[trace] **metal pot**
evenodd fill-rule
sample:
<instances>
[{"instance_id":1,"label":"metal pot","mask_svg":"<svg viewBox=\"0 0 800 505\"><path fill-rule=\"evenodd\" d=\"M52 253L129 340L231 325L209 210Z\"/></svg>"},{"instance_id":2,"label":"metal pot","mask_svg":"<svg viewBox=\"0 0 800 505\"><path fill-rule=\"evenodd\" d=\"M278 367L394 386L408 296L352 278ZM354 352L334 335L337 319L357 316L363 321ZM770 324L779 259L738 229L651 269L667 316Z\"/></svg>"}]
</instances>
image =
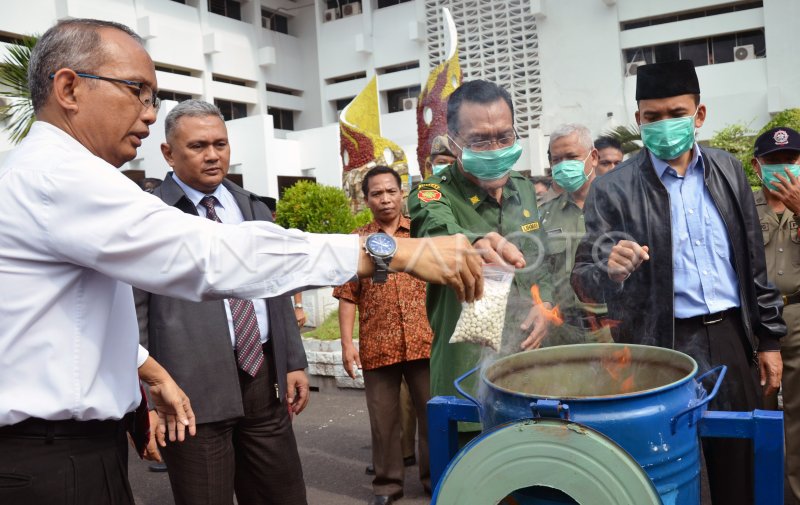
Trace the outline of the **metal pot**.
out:
<instances>
[{"instance_id":1,"label":"metal pot","mask_svg":"<svg viewBox=\"0 0 800 505\"><path fill-rule=\"evenodd\" d=\"M484 430L519 419L558 418L586 425L608 436L628 452L650 476L664 503L675 504L696 504L700 502L700 453L697 423L716 394L725 373L725 367L717 367L696 378L697 364L691 357L674 350L649 346L614 344L578 344L527 351L502 358L482 370L479 391L480 402L462 390L460 383L476 369L455 380L460 393L479 407ZM710 394L702 387L702 381L713 374L719 375Z\"/></svg>"}]
</instances>

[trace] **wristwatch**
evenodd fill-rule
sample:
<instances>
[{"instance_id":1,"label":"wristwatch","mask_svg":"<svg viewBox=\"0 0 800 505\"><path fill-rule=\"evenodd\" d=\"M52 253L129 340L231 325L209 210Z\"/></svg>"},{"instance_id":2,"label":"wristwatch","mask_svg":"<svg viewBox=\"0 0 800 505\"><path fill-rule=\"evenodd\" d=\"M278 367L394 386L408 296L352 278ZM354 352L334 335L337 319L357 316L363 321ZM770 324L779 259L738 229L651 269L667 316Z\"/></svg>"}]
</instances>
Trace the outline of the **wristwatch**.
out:
<instances>
[{"instance_id":1,"label":"wristwatch","mask_svg":"<svg viewBox=\"0 0 800 505\"><path fill-rule=\"evenodd\" d=\"M372 259L375 265L375 270L372 279L373 283L381 284L387 280L389 265L397 250L397 244L394 238L384 233L375 233L368 236L364 246L367 253Z\"/></svg>"}]
</instances>

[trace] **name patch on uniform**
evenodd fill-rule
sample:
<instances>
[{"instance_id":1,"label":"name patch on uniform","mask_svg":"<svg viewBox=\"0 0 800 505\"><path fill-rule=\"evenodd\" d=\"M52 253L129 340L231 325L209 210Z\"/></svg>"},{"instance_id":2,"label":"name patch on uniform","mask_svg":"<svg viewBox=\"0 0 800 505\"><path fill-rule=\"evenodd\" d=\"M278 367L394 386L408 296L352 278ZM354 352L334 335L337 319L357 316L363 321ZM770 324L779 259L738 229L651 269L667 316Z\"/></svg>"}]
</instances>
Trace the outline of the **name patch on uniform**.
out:
<instances>
[{"instance_id":1,"label":"name patch on uniform","mask_svg":"<svg viewBox=\"0 0 800 505\"><path fill-rule=\"evenodd\" d=\"M421 188L431 188L439 191L440 187L438 184L432 183L422 183L418 185Z\"/></svg>"},{"instance_id":2,"label":"name patch on uniform","mask_svg":"<svg viewBox=\"0 0 800 505\"><path fill-rule=\"evenodd\" d=\"M441 196L442 196L440 192L431 188L430 190L419 190L418 195L419 200L425 203L432 201L436 201L440 200Z\"/></svg>"},{"instance_id":3,"label":"name patch on uniform","mask_svg":"<svg viewBox=\"0 0 800 505\"><path fill-rule=\"evenodd\" d=\"M521 230L524 232L529 232L534 231L539 229L540 225L538 221L533 222L521 225Z\"/></svg>"}]
</instances>

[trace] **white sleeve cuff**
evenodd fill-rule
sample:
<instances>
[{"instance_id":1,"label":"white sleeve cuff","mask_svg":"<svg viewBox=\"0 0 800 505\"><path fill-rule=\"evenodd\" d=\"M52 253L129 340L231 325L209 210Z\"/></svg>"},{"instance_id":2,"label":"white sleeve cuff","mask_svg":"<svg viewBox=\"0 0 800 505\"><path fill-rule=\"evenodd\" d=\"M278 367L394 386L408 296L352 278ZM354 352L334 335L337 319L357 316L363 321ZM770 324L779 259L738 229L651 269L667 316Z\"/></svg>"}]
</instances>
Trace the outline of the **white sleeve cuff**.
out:
<instances>
[{"instance_id":1,"label":"white sleeve cuff","mask_svg":"<svg viewBox=\"0 0 800 505\"><path fill-rule=\"evenodd\" d=\"M138 346L137 357L137 368L141 367L146 360L149 356L149 353L147 349L140 345Z\"/></svg>"}]
</instances>

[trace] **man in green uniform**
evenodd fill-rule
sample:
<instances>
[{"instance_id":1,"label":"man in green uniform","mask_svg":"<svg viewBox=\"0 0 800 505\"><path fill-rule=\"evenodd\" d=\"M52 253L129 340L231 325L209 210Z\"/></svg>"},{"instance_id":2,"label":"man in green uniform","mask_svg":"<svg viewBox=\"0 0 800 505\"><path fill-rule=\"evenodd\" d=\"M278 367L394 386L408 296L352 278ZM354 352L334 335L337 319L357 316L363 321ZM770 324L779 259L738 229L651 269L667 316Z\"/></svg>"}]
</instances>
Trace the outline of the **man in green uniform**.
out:
<instances>
[{"instance_id":1,"label":"man in green uniform","mask_svg":"<svg viewBox=\"0 0 800 505\"><path fill-rule=\"evenodd\" d=\"M439 174L424 181L409 195L409 208L412 220L411 235L421 237L465 233L481 252L486 263L507 263L519 269L515 275L508 301L503 336L503 352L539 347L549 327L543 309L551 309L551 283L542 263L545 251L533 185L526 178L511 170L521 153L513 123L513 105L507 91L490 82L478 80L463 83L449 98L447 116L449 144L457 160ZM452 381L477 364L481 354L480 346L467 343L448 344L461 312L461 306L453 291L429 284L427 290L426 309L434 335L430 365L432 395L457 395ZM545 304L532 305L530 289L535 284L539 286Z\"/></svg>"},{"instance_id":2,"label":"man in green uniform","mask_svg":"<svg viewBox=\"0 0 800 505\"><path fill-rule=\"evenodd\" d=\"M788 485L796 501L800 499L800 234L800 178L800 133L790 128L778 127L765 132L757 138L751 164L763 181L763 189L754 194L764 243L768 278L782 293L784 304L783 315L788 331L781 343L781 356L783 360L783 374L782 381L786 454L786 476ZM777 408L776 396L764 398L769 407Z\"/></svg>"},{"instance_id":3,"label":"man in green uniform","mask_svg":"<svg viewBox=\"0 0 800 505\"><path fill-rule=\"evenodd\" d=\"M564 124L551 133L548 154L553 173L553 182L564 190L554 199L544 203L541 210L542 226L548 240L548 253L545 262L551 272L554 286L553 301L559 308L564 324L553 328L544 344L548 346L575 343L598 342L612 342L611 335L602 318L608 313L605 304L579 302L570 284L570 277L578 243L585 233L583 206L597 169L599 160L598 151L594 148L590 131L585 126L576 124Z\"/></svg>"}]
</instances>

